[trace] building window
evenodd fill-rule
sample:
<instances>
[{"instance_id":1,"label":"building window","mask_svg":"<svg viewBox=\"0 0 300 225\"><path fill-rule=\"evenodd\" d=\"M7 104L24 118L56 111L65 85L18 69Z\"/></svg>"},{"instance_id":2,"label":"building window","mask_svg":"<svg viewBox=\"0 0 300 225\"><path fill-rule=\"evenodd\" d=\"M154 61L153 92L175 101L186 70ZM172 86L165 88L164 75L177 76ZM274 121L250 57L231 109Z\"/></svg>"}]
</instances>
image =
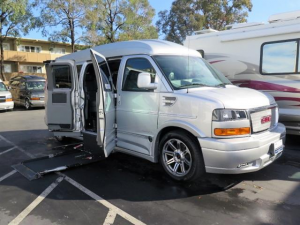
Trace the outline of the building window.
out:
<instances>
[{"instance_id":1,"label":"building window","mask_svg":"<svg viewBox=\"0 0 300 225\"><path fill-rule=\"evenodd\" d=\"M10 50L10 47L9 43L3 43L3 50Z\"/></svg>"},{"instance_id":2,"label":"building window","mask_svg":"<svg viewBox=\"0 0 300 225\"><path fill-rule=\"evenodd\" d=\"M54 79L54 87L57 88L66 88L70 89L72 88L72 84L70 68L69 66L53 66L52 68L53 72L52 72Z\"/></svg>"},{"instance_id":3,"label":"building window","mask_svg":"<svg viewBox=\"0 0 300 225\"><path fill-rule=\"evenodd\" d=\"M32 46L24 45L20 45L19 47L19 51L26 52L33 52L40 53L41 51L41 47L39 46Z\"/></svg>"},{"instance_id":4,"label":"building window","mask_svg":"<svg viewBox=\"0 0 300 225\"><path fill-rule=\"evenodd\" d=\"M20 66L20 68L21 71L19 72L30 73L42 73L42 67L40 66L27 65L24 65Z\"/></svg>"},{"instance_id":5,"label":"building window","mask_svg":"<svg viewBox=\"0 0 300 225\"><path fill-rule=\"evenodd\" d=\"M55 54L65 54L66 53L64 48L51 48L50 51L50 53Z\"/></svg>"},{"instance_id":6,"label":"building window","mask_svg":"<svg viewBox=\"0 0 300 225\"><path fill-rule=\"evenodd\" d=\"M4 73L11 73L12 72L11 65L9 64L4 64L2 67Z\"/></svg>"},{"instance_id":7,"label":"building window","mask_svg":"<svg viewBox=\"0 0 300 225\"><path fill-rule=\"evenodd\" d=\"M262 74L287 74L296 73L297 63L297 52L299 41L295 40L291 41L286 41L269 43L263 44L262 49L261 70Z\"/></svg>"}]
</instances>

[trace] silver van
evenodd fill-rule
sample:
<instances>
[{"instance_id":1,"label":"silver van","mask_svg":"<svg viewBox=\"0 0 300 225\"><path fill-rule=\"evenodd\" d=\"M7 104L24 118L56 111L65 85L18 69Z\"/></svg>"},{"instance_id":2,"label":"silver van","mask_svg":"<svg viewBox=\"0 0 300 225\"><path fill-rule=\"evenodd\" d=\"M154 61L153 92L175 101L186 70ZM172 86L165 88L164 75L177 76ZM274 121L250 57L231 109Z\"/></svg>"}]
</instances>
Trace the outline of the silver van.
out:
<instances>
[{"instance_id":1,"label":"silver van","mask_svg":"<svg viewBox=\"0 0 300 225\"><path fill-rule=\"evenodd\" d=\"M230 81L206 62L197 51L170 42L159 40L142 40L115 43L99 46L64 56L52 61L45 61L48 81L45 97L46 111L45 122L54 135L60 137L81 137L86 145L103 152L107 158L112 152L123 152L155 162L160 162L167 173L176 180L195 180L206 172L211 173L236 174L257 171L270 164L282 154L286 132L284 125L278 123L278 108L274 98L267 94L252 89L235 87Z\"/></svg>"},{"instance_id":2,"label":"silver van","mask_svg":"<svg viewBox=\"0 0 300 225\"><path fill-rule=\"evenodd\" d=\"M13 102L11 93L10 92L0 78L0 111L5 110L13 110L14 106L14 102Z\"/></svg>"}]
</instances>

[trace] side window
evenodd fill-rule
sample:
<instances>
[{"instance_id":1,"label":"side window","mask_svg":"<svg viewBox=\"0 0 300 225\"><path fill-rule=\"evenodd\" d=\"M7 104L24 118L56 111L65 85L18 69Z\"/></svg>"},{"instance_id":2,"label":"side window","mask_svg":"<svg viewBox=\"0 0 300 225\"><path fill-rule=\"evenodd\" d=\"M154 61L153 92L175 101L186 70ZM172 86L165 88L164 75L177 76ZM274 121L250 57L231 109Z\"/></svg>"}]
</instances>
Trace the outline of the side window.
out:
<instances>
[{"instance_id":1,"label":"side window","mask_svg":"<svg viewBox=\"0 0 300 225\"><path fill-rule=\"evenodd\" d=\"M144 92L149 91L154 91L140 88L138 88L137 83L139 73L144 72L150 73L151 75L151 82L155 82L156 73L150 62L147 59L143 58L132 58L127 60L124 73L123 80L122 90L125 91L140 91Z\"/></svg>"},{"instance_id":2,"label":"side window","mask_svg":"<svg viewBox=\"0 0 300 225\"><path fill-rule=\"evenodd\" d=\"M76 66L77 70L77 74L79 78L81 70L82 69L82 65L78 65Z\"/></svg>"},{"instance_id":3,"label":"side window","mask_svg":"<svg viewBox=\"0 0 300 225\"><path fill-rule=\"evenodd\" d=\"M25 83L26 82L21 82L19 86L20 89L23 90L24 90L26 86Z\"/></svg>"},{"instance_id":4,"label":"side window","mask_svg":"<svg viewBox=\"0 0 300 225\"><path fill-rule=\"evenodd\" d=\"M300 72L300 41L299 39L298 46L298 72Z\"/></svg>"},{"instance_id":5,"label":"side window","mask_svg":"<svg viewBox=\"0 0 300 225\"><path fill-rule=\"evenodd\" d=\"M277 74L292 73L296 73L297 63L299 64L299 62L297 62L297 57L298 41L294 40L293 41L289 41L269 43L263 44L262 48L261 59L261 70L262 74Z\"/></svg>"},{"instance_id":6,"label":"side window","mask_svg":"<svg viewBox=\"0 0 300 225\"><path fill-rule=\"evenodd\" d=\"M54 82L54 87L59 89L64 88L72 89L72 84L70 67L66 65L67 66L61 65L63 66L54 66L52 67L52 71Z\"/></svg>"}]
</instances>

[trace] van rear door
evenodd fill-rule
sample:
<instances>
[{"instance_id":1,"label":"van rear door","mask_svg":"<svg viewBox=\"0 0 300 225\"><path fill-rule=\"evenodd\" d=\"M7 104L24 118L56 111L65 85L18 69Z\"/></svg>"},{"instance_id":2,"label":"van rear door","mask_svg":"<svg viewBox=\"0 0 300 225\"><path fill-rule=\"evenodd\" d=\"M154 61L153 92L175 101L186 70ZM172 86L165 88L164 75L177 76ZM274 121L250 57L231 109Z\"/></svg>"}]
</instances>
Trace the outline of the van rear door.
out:
<instances>
[{"instance_id":1,"label":"van rear door","mask_svg":"<svg viewBox=\"0 0 300 225\"><path fill-rule=\"evenodd\" d=\"M45 63L47 75L47 83L45 99L46 117L46 122L50 130L60 132L80 131L80 114L78 106L78 77L76 68L74 60L64 60L62 61L57 61Z\"/></svg>"},{"instance_id":2,"label":"van rear door","mask_svg":"<svg viewBox=\"0 0 300 225\"><path fill-rule=\"evenodd\" d=\"M97 116L97 142L100 147L104 147L103 148L106 158L113 151L116 145L115 142L116 134L115 119L116 119L114 94L113 90L112 83L108 84L105 84L103 79L107 76L104 73L100 68L99 64L105 62L108 69L110 79L111 77L111 73L107 62L105 57L99 53L91 49L90 51L93 64L97 80L98 87L96 103L96 108L98 109Z\"/></svg>"}]
</instances>

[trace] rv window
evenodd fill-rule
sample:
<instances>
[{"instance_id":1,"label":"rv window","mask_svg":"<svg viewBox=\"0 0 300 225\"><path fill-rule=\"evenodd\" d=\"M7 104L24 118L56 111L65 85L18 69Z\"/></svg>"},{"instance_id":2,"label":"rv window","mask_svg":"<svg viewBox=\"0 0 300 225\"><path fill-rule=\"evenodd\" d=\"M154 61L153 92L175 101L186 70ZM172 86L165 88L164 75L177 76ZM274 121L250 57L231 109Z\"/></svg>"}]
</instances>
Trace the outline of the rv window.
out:
<instances>
[{"instance_id":1,"label":"rv window","mask_svg":"<svg viewBox=\"0 0 300 225\"><path fill-rule=\"evenodd\" d=\"M297 60L297 55L298 41L294 40L293 41L289 41L269 43L264 44L262 48L261 71L262 74L278 74L295 73L296 71Z\"/></svg>"},{"instance_id":2,"label":"rv window","mask_svg":"<svg viewBox=\"0 0 300 225\"><path fill-rule=\"evenodd\" d=\"M70 67L66 65L67 66L54 66L52 67L54 80L54 87L57 88L67 88L71 89L72 88L72 84L71 77Z\"/></svg>"},{"instance_id":3,"label":"rv window","mask_svg":"<svg viewBox=\"0 0 300 225\"><path fill-rule=\"evenodd\" d=\"M297 69L298 67L298 72L300 72L300 40L298 43L298 66Z\"/></svg>"},{"instance_id":4,"label":"rv window","mask_svg":"<svg viewBox=\"0 0 300 225\"><path fill-rule=\"evenodd\" d=\"M150 73L151 75L151 82L154 82L155 80L156 73L150 62L147 59L143 58L132 58L127 60L123 79L123 91L143 91L141 92L150 91L154 91L140 88L138 88L137 83L139 73L144 72Z\"/></svg>"}]
</instances>

